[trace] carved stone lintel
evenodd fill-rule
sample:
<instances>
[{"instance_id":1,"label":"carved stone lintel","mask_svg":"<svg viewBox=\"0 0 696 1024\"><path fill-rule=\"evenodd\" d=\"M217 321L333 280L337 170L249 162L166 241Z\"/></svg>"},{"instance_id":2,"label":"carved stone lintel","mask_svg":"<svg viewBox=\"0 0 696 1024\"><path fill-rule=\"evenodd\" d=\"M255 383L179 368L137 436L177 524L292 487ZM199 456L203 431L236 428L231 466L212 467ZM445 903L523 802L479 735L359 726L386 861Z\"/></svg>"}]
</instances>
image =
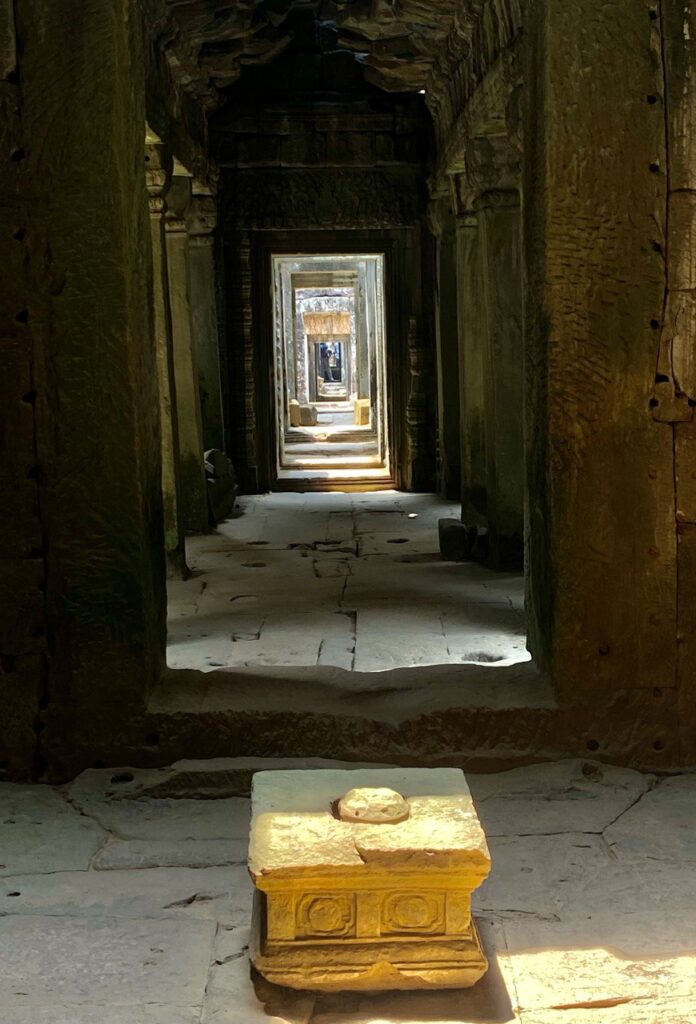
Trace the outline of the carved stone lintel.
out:
<instances>
[{"instance_id":1,"label":"carved stone lintel","mask_svg":"<svg viewBox=\"0 0 696 1024\"><path fill-rule=\"evenodd\" d=\"M332 168L284 168L280 174L276 169L239 170L233 177L229 194L229 206L225 224L238 229L260 229L385 228L416 225L422 215L423 201L415 168L386 168L348 170Z\"/></svg>"}]
</instances>

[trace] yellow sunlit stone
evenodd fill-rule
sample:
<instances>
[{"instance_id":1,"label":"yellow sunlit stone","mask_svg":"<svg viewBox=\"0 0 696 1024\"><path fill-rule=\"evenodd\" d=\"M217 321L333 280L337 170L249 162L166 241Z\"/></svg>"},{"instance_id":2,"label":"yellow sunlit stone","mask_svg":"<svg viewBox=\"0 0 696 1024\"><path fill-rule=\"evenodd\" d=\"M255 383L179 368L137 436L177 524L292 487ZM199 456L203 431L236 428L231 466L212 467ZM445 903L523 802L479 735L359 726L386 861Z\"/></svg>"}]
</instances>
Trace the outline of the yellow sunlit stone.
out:
<instances>
[{"instance_id":1,"label":"yellow sunlit stone","mask_svg":"<svg viewBox=\"0 0 696 1024\"><path fill-rule=\"evenodd\" d=\"M488 875L491 858L463 773L456 769L361 769L350 771L268 771L254 775L249 867L256 889L252 962L269 981L295 988L337 990L465 987L475 983L488 967L470 911L471 893Z\"/></svg>"}]
</instances>

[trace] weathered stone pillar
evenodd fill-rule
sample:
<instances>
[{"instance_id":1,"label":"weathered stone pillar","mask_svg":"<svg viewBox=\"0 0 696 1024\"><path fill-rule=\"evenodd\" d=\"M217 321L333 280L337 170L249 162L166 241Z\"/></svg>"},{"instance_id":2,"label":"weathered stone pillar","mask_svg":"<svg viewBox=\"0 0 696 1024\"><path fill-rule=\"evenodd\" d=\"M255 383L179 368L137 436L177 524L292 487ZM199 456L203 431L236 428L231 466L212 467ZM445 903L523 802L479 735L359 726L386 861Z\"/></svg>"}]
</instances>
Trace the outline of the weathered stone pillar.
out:
<instances>
[{"instance_id":1,"label":"weathered stone pillar","mask_svg":"<svg viewBox=\"0 0 696 1024\"><path fill-rule=\"evenodd\" d=\"M438 409L438 490L443 497L459 498L461 493L460 455L460 415L456 256L456 229L448 198L432 201L430 208L430 227L436 239L435 296L435 315L436 366Z\"/></svg>"},{"instance_id":2,"label":"weathered stone pillar","mask_svg":"<svg viewBox=\"0 0 696 1024\"><path fill-rule=\"evenodd\" d=\"M208 191L196 191L195 181L189 220L189 244L191 310L200 397L203 443L204 449L225 449L221 382L219 338L215 278L214 243L213 235L217 221L217 210L215 197Z\"/></svg>"},{"instance_id":3,"label":"weathered stone pillar","mask_svg":"<svg viewBox=\"0 0 696 1024\"><path fill-rule=\"evenodd\" d=\"M11 544L32 588L26 596L19 576L3 565L2 580L11 589L2 608L20 609L34 643L19 650L4 649L0 699L8 698L0 730L11 729L8 757L18 774L28 752L24 708L34 696L34 770L66 779L96 758L110 760L145 709L149 690L164 668L165 602L157 372L150 297L151 261L143 156L145 50L140 6L133 0L66 0L58 5L16 0L18 54L16 103L21 116L12 117L12 89L2 93L11 130L0 156L4 209L0 260L3 270L2 335L2 401L16 385L22 432L5 434L10 475L1 480L3 516L2 554ZM26 427L31 428L33 457L26 463ZM41 663L42 637L51 655Z\"/></svg>"},{"instance_id":4,"label":"weathered stone pillar","mask_svg":"<svg viewBox=\"0 0 696 1024\"><path fill-rule=\"evenodd\" d=\"M179 450L172 331L165 230L166 194L171 184L172 159L165 146L149 133L145 154L153 268L153 313L158 375L162 461L162 485L165 545L168 569L172 575L182 575L185 571L185 550L184 529L180 511L179 475Z\"/></svg>"},{"instance_id":5,"label":"weathered stone pillar","mask_svg":"<svg viewBox=\"0 0 696 1024\"><path fill-rule=\"evenodd\" d=\"M201 415L196 354L192 320L190 278L188 219L191 195L191 179L183 174L175 174L167 200L169 208L166 217L166 241L171 311L179 445L179 474L182 518L185 529L190 532L205 532L209 525Z\"/></svg>"},{"instance_id":6,"label":"weathered stone pillar","mask_svg":"<svg viewBox=\"0 0 696 1024\"><path fill-rule=\"evenodd\" d=\"M484 351L486 462L488 535L488 562L496 568L521 568L523 563L524 523L523 361L522 294L519 191L511 189L486 191L474 201L478 216L480 244L482 339Z\"/></svg>"},{"instance_id":7,"label":"weathered stone pillar","mask_svg":"<svg viewBox=\"0 0 696 1024\"><path fill-rule=\"evenodd\" d=\"M642 687L655 712L635 722L631 742L636 743L636 731L645 727L649 750L668 750L670 737L660 725L673 701L676 657L675 628L676 585L673 427L653 418L650 404L657 363L659 330L664 309L666 274L664 244L666 185L665 123L658 20L651 4L625 0L602 6L591 0L530 0L525 17L524 228L527 356L528 610L530 645L538 664L550 670L562 698L604 701L623 693L622 707L631 708L629 693Z\"/></svg>"},{"instance_id":8,"label":"weathered stone pillar","mask_svg":"<svg viewBox=\"0 0 696 1024\"><path fill-rule=\"evenodd\" d=\"M478 251L480 244L477 216L465 208L456 218L458 333L459 339L459 368L462 520L467 526L480 528L487 527L487 473L485 423L484 357L480 260Z\"/></svg>"}]
</instances>

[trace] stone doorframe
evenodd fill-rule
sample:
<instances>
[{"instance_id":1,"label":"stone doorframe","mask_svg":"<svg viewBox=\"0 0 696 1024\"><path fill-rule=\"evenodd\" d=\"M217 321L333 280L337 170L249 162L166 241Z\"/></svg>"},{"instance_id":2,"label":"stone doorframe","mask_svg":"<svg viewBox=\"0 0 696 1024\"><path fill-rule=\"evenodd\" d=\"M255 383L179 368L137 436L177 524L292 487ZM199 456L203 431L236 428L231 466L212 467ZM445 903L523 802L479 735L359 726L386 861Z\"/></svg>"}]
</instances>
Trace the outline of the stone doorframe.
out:
<instances>
[{"instance_id":1,"label":"stone doorframe","mask_svg":"<svg viewBox=\"0 0 696 1024\"><path fill-rule=\"evenodd\" d=\"M232 308L237 310L228 330L231 405L230 416L234 435L232 442L243 488L248 492L263 492L276 486L275 452L277 448L272 369L274 354L271 255L302 253L307 255L369 253L384 256L386 327L386 353L389 369L387 376L387 399L392 425L389 441L392 479L380 479L379 487L403 486L407 477L409 453L404 443L405 403L409 376L407 339L409 310L406 301L398 302L398 296L411 294L405 278L407 271L397 252L395 232L380 230L287 232L263 231L244 233L244 243L229 251L225 260L227 288ZM240 254L247 251L247 275L238 275ZM357 480L348 484L344 481L338 486L363 489L366 485ZM309 482L302 481L303 490Z\"/></svg>"}]
</instances>

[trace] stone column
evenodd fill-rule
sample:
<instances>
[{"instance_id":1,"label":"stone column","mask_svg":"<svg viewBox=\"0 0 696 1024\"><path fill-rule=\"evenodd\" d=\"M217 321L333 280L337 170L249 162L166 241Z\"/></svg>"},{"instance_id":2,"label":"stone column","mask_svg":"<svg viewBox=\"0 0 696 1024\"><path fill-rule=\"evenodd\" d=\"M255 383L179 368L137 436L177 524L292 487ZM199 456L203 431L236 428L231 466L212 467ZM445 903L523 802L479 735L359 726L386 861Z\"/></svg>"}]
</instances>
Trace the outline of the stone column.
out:
<instances>
[{"instance_id":1,"label":"stone column","mask_svg":"<svg viewBox=\"0 0 696 1024\"><path fill-rule=\"evenodd\" d=\"M665 297L666 272L664 240L666 183L665 121L658 21L645 4L622 0L605 7L592 0L530 0L525 16L524 231L527 353L528 610L531 649L541 668L550 669L562 699L608 702L611 697L629 712L642 690L650 711L634 718L631 735L634 750L643 728L647 751L669 751L671 732L662 727L673 701L677 644L675 640L676 580L673 427L653 419L651 405Z\"/></svg>"},{"instance_id":2,"label":"stone column","mask_svg":"<svg viewBox=\"0 0 696 1024\"><path fill-rule=\"evenodd\" d=\"M162 462L162 487L164 518L165 549L169 574L178 576L185 574L185 546L183 522L181 516L178 473L179 453L171 314L165 234L166 194L171 184L172 159L165 146L149 134L145 154L153 268L153 314L158 376Z\"/></svg>"},{"instance_id":3,"label":"stone column","mask_svg":"<svg viewBox=\"0 0 696 1024\"><path fill-rule=\"evenodd\" d=\"M1 483L3 515L12 515L2 537L2 555L10 543L34 580L28 604L18 578L3 566L2 580L11 590L5 609L19 609L34 629L32 606L45 609L50 656L41 667L40 633L33 632L34 648L26 646L27 667L18 654L13 673L3 666L0 701L7 695L0 730L11 729L10 761L25 748L24 707L35 694L34 738L42 730L33 767L63 781L94 762L118 763L164 666L166 606L156 356L152 329L150 244L143 159L146 48L142 33L142 12L134 0L66 0L58 5L20 1L15 4L21 40L20 83L21 117L14 118L10 89L2 93L10 133L1 153L2 201L11 196L2 234L3 313L9 314L11 331L2 323L3 382L2 401L14 383L21 392L22 425L34 419L34 456L28 464L22 436L6 434L8 474ZM31 352L31 376L21 365ZM6 157L12 178L3 176Z\"/></svg>"},{"instance_id":4,"label":"stone column","mask_svg":"<svg viewBox=\"0 0 696 1024\"><path fill-rule=\"evenodd\" d=\"M175 174L167 198L169 207L166 217L166 242L171 312L179 442L179 474L183 527L190 532L205 532L209 524L201 414L196 356L191 307L188 219L191 195L191 178Z\"/></svg>"},{"instance_id":5,"label":"stone column","mask_svg":"<svg viewBox=\"0 0 696 1024\"><path fill-rule=\"evenodd\" d=\"M203 443L204 449L224 450L224 432L218 321L216 294L216 283L213 236L217 221L217 210L215 197L208 191L195 191L195 183L189 219L189 248L192 325L194 337L201 408Z\"/></svg>"},{"instance_id":6,"label":"stone column","mask_svg":"<svg viewBox=\"0 0 696 1024\"><path fill-rule=\"evenodd\" d=\"M485 403L486 462L488 537L488 561L495 568L521 568L523 564L524 522L523 359L522 294L519 191L515 189L486 191L476 199L480 244L482 330Z\"/></svg>"},{"instance_id":7,"label":"stone column","mask_svg":"<svg viewBox=\"0 0 696 1024\"><path fill-rule=\"evenodd\" d=\"M473 528L487 528L487 475L485 423L484 360L481 285L478 221L474 213L464 208L456 218L457 267L457 302L458 310L460 418L462 523Z\"/></svg>"},{"instance_id":8,"label":"stone column","mask_svg":"<svg viewBox=\"0 0 696 1024\"><path fill-rule=\"evenodd\" d=\"M456 230L448 198L432 201L430 208L430 226L436 240L435 295L436 307L435 316L436 365L438 408L438 489L443 497L459 498L461 493L460 458L460 414L456 255Z\"/></svg>"}]
</instances>

